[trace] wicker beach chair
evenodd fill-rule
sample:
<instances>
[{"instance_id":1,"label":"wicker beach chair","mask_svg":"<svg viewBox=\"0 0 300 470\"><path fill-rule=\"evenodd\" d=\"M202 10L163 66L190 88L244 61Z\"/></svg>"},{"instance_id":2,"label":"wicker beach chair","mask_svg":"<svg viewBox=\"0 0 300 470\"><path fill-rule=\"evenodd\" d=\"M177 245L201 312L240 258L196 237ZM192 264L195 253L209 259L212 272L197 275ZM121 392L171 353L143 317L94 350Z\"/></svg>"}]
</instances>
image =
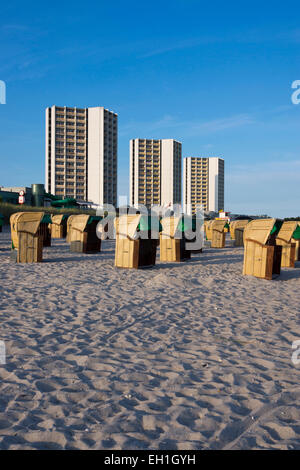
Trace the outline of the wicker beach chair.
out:
<instances>
[{"instance_id":1,"label":"wicker beach chair","mask_svg":"<svg viewBox=\"0 0 300 470\"><path fill-rule=\"evenodd\" d=\"M116 239L115 256L115 266L122 268L138 268L147 267L155 265L156 259L157 239L151 239L150 222L149 218L140 214L134 215L125 214L115 218ZM146 238L142 236L139 237L139 232L142 232Z\"/></svg>"},{"instance_id":2,"label":"wicker beach chair","mask_svg":"<svg viewBox=\"0 0 300 470\"><path fill-rule=\"evenodd\" d=\"M70 252L91 253L101 252L101 241L98 237L96 232L96 228L98 223L102 218L101 217L86 215L87 214L73 215L70 227L68 239L70 244Z\"/></svg>"},{"instance_id":3,"label":"wicker beach chair","mask_svg":"<svg viewBox=\"0 0 300 470\"><path fill-rule=\"evenodd\" d=\"M43 243L43 236L39 228L44 215L44 212L20 212L11 215L10 219L12 243L11 258L12 261L20 263L42 262Z\"/></svg>"},{"instance_id":4,"label":"wicker beach chair","mask_svg":"<svg viewBox=\"0 0 300 470\"><path fill-rule=\"evenodd\" d=\"M281 223L275 219L259 219L249 222L244 230L244 252L243 275L251 275L260 278L270 280L276 275L280 275L282 246L276 245L276 237L280 229Z\"/></svg>"},{"instance_id":5,"label":"wicker beach chair","mask_svg":"<svg viewBox=\"0 0 300 470\"><path fill-rule=\"evenodd\" d=\"M296 259L296 242L293 241L293 235L296 230L298 226L298 221L285 221L282 225L280 230L276 238L276 245L282 246L282 250L281 267L285 267L294 268Z\"/></svg>"},{"instance_id":6,"label":"wicker beach chair","mask_svg":"<svg viewBox=\"0 0 300 470\"><path fill-rule=\"evenodd\" d=\"M60 214L56 215L52 215L51 220L52 220L51 225L51 237L54 238L65 238L67 234L67 223L68 215L64 214Z\"/></svg>"},{"instance_id":7,"label":"wicker beach chair","mask_svg":"<svg viewBox=\"0 0 300 470\"><path fill-rule=\"evenodd\" d=\"M225 231L224 231L226 224L228 228L228 226L227 221L217 220L213 220L211 224L210 225L210 229L212 234L211 237L211 248L224 248L225 246Z\"/></svg>"},{"instance_id":8,"label":"wicker beach chair","mask_svg":"<svg viewBox=\"0 0 300 470\"><path fill-rule=\"evenodd\" d=\"M191 257L191 251L186 249L186 243L187 241L184 235L183 226L182 228L183 221L183 217L165 217L161 219L162 232L160 234L160 260L166 262L178 262L183 261Z\"/></svg>"}]
</instances>

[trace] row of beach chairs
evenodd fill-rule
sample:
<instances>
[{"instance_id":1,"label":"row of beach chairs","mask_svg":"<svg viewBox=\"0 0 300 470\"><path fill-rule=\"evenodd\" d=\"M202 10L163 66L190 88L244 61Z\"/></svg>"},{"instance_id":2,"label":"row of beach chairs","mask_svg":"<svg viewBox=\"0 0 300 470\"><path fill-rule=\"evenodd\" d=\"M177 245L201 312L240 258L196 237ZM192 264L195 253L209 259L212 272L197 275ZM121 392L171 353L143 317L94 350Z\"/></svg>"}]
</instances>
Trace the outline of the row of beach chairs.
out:
<instances>
[{"instance_id":1,"label":"row of beach chairs","mask_svg":"<svg viewBox=\"0 0 300 470\"><path fill-rule=\"evenodd\" d=\"M300 261L300 224L296 221L289 221L283 222L276 219L257 219L252 221L246 220L231 221L230 226L226 221L218 220L207 221L204 225L204 233L212 248L225 248L225 231L229 231L235 246L244 246L244 255L243 274L271 280L274 275L280 275L280 269L285 267L294 268L296 261ZM150 238L151 220L148 216L141 215L125 215L115 218L114 222L116 235L115 266L126 268L136 268L155 265L157 245L160 245L160 260L164 262L179 262L189 259L193 253L202 251L203 245L195 235L196 222L193 218L188 228L186 220L181 217L165 217L160 220L157 226L157 233L155 237ZM21 212L12 215L10 220L11 226L12 247L11 258L17 262L42 262L43 246L51 246L51 238L66 238L72 252L90 253L101 252L101 240L96 232L96 228L102 217L83 214L70 216L60 215L51 216L42 212ZM186 243L191 243L188 250ZM186 233L191 234L187 239Z\"/></svg>"},{"instance_id":2,"label":"row of beach chairs","mask_svg":"<svg viewBox=\"0 0 300 470\"><path fill-rule=\"evenodd\" d=\"M96 234L96 227L101 218L84 214L73 216L59 215L51 216L42 212L20 212L12 215L10 219L12 244L11 260L22 263L41 262L43 258L43 247L51 246L51 238L66 238L70 245L70 251L86 253L91 252L99 252L101 248L101 241Z\"/></svg>"},{"instance_id":3,"label":"row of beach chairs","mask_svg":"<svg viewBox=\"0 0 300 470\"><path fill-rule=\"evenodd\" d=\"M150 234L151 226L151 218L143 215L124 215L115 219L116 238L115 261L115 266L126 268L136 268L155 265L157 245L160 245L160 261L167 262L178 262L190 259L192 253L197 253L202 252L203 246L203 238L200 231L197 238L195 232L197 227L195 218L186 220L181 217L165 217L160 220L157 217L157 223L156 230L152 230L152 239ZM153 231L155 235L153 238Z\"/></svg>"},{"instance_id":4,"label":"row of beach chairs","mask_svg":"<svg viewBox=\"0 0 300 470\"><path fill-rule=\"evenodd\" d=\"M14 261L26 263L42 261L43 246L51 246L51 238L65 238L70 245L70 252L93 253L101 251L101 240L96 232L96 228L102 217L86 215L72 215L67 218L60 215L51 217L41 212L22 212L11 215L12 253L11 257ZM125 215L115 219L115 226L117 243L116 248L116 266L125 267L137 267L155 265L156 249L160 239L150 239L151 220L146 216L138 215ZM180 261L190 258L192 252L198 252L202 250L202 245L197 247L193 250L185 250L185 235L180 239L175 238L179 229L183 235L184 227L180 228L181 218L170 217L160 221L157 230L157 236L163 238L161 245L161 259L167 261ZM142 232L142 239L138 237L138 232ZM101 227L105 231L106 227Z\"/></svg>"}]
</instances>

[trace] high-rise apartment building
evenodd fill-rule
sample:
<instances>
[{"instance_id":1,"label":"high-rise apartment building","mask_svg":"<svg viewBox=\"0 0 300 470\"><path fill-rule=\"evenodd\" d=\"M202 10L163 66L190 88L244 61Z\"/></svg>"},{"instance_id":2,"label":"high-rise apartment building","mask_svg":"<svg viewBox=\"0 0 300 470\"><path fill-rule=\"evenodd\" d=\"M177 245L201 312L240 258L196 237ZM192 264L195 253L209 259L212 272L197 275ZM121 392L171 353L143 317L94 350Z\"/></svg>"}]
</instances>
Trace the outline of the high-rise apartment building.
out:
<instances>
[{"instance_id":1,"label":"high-rise apartment building","mask_svg":"<svg viewBox=\"0 0 300 470\"><path fill-rule=\"evenodd\" d=\"M135 206L142 204L149 208L153 205L160 205L165 206L181 203L181 175L182 153L182 144L172 139L154 140L156 139L132 139L130 142L130 205Z\"/></svg>"},{"instance_id":2,"label":"high-rise apartment building","mask_svg":"<svg viewBox=\"0 0 300 470\"><path fill-rule=\"evenodd\" d=\"M103 107L81 108L59 107L53 106L46 109L46 191L63 198L73 197L80 200L89 201L101 205L107 203L116 206L117 200L117 115Z\"/></svg>"},{"instance_id":3,"label":"high-rise apartment building","mask_svg":"<svg viewBox=\"0 0 300 470\"><path fill-rule=\"evenodd\" d=\"M224 209L224 159L216 157L205 158L199 157L188 157L184 159L184 182L183 186L184 210L188 213L194 214L197 208L203 208L204 211L212 211L217 212Z\"/></svg>"}]
</instances>

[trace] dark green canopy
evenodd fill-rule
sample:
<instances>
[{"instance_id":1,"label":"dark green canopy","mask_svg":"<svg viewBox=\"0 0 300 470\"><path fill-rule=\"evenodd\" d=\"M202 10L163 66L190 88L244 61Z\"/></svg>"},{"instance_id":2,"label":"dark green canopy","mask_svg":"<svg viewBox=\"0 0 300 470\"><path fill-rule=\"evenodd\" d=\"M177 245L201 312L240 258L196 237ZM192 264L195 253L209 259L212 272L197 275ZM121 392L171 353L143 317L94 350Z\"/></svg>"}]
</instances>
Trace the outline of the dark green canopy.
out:
<instances>
[{"instance_id":1,"label":"dark green canopy","mask_svg":"<svg viewBox=\"0 0 300 470\"><path fill-rule=\"evenodd\" d=\"M102 220L103 218L103 216L90 216L89 220L88 221L88 225L94 222L98 222Z\"/></svg>"},{"instance_id":2,"label":"dark green canopy","mask_svg":"<svg viewBox=\"0 0 300 470\"><path fill-rule=\"evenodd\" d=\"M143 215L140 220L140 222L138 226L138 230L141 231L147 231L151 230L152 226L155 227L159 226L159 232L163 231L162 230L162 226L161 226L159 218L151 216Z\"/></svg>"},{"instance_id":3,"label":"dark green canopy","mask_svg":"<svg viewBox=\"0 0 300 470\"><path fill-rule=\"evenodd\" d=\"M276 236L279 232L283 223L283 221L281 220L276 220L275 224L274 224L273 228L270 233L270 235L273 235L275 232Z\"/></svg>"},{"instance_id":4,"label":"dark green canopy","mask_svg":"<svg viewBox=\"0 0 300 470\"><path fill-rule=\"evenodd\" d=\"M292 238L296 240L299 240L300 238L300 226L299 224L293 234Z\"/></svg>"},{"instance_id":5,"label":"dark green canopy","mask_svg":"<svg viewBox=\"0 0 300 470\"><path fill-rule=\"evenodd\" d=\"M52 223L51 219L51 215L46 213L45 213L42 219L41 223L47 224L51 224Z\"/></svg>"}]
</instances>

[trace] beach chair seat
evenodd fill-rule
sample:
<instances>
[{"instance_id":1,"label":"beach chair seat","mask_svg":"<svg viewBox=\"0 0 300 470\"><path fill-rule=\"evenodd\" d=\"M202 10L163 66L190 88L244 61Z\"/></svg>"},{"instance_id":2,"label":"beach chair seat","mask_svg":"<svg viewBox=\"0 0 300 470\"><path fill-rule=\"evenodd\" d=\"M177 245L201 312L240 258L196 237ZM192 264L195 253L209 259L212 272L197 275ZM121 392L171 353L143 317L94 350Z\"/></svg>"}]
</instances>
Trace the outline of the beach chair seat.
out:
<instances>
[{"instance_id":1,"label":"beach chair seat","mask_svg":"<svg viewBox=\"0 0 300 470\"><path fill-rule=\"evenodd\" d=\"M60 214L56 215L52 215L51 220L51 237L54 238L65 238L67 234L67 223L68 215L64 214Z\"/></svg>"},{"instance_id":2,"label":"beach chair seat","mask_svg":"<svg viewBox=\"0 0 300 470\"><path fill-rule=\"evenodd\" d=\"M236 228L234 231L235 236L234 241L234 246L239 247L244 246L244 227L240 227L242 228Z\"/></svg>"},{"instance_id":3,"label":"beach chair seat","mask_svg":"<svg viewBox=\"0 0 300 470\"><path fill-rule=\"evenodd\" d=\"M10 219L12 243L11 256L11 260L18 263L26 263L41 262L43 257L43 236L39 228L44 215L44 212L20 212L11 215Z\"/></svg>"},{"instance_id":4,"label":"beach chair seat","mask_svg":"<svg viewBox=\"0 0 300 470\"><path fill-rule=\"evenodd\" d=\"M234 220L230 222L230 235L232 240L235 240L236 238L236 232L234 232L238 229L244 228L249 222L249 220L247 219L244 219L240 220ZM240 245L239 245L237 246L242 246ZM239 233L238 235L240 235Z\"/></svg>"},{"instance_id":5,"label":"beach chair seat","mask_svg":"<svg viewBox=\"0 0 300 470\"><path fill-rule=\"evenodd\" d=\"M282 250L281 267L294 268L296 259L296 242L294 242L293 236L298 226L298 221L285 221L282 225L280 230L276 238L276 244L282 246Z\"/></svg>"},{"instance_id":6,"label":"beach chair seat","mask_svg":"<svg viewBox=\"0 0 300 470\"><path fill-rule=\"evenodd\" d=\"M211 237L211 248L224 248L225 246L225 234L224 229L227 224L228 226L227 221L217 220L213 220L211 224L210 225L210 229L212 234Z\"/></svg>"},{"instance_id":7,"label":"beach chair seat","mask_svg":"<svg viewBox=\"0 0 300 470\"><path fill-rule=\"evenodd\" d=\"M251 275L260 278L270 280L276 275L280 275L281 263L282 246L276 245L275 240L281 225L280 221L276 221L276 219L257 219L248 223L244 230L244 252L243 275Z\"/></svg>"},{"instance_id":8,"label":"beach chair seat","mask_svg":"<svg viewBox=\"0 0 300 470\"><path fill-rule=\"evenodd\" d=\"M73 215L69 231L70 252L89 253L95 253L101 251L101 241L98 237L96 231L97 225L102 218L102 217L88 215L88 214Z\"/></svg>"},{"instance_id":9,"label":"beach chair seat","mask_svg":"<svg viewBox=\"0 0 300 470\"><path fill-rule=\"evenodd\" d=\"M157 239L151 238L150 219L146 216L139 214L125 214L115 219L116 238L115 255L115 266L121 268L131 268L138 269L138 268L154 266L156 262ZM148 238L143 238L143 235Z\"/></svg>"},{"instance_id":10,"label":"beach chair seat","mask_svg":"<svg viewBox=\"0 0 300 470\"><path fill-rule=\"evenodd\" d=\"M39 231L42 237L43 241L43 247L47 247L51 246L51 218L50 214L44 214L44 215L39 227Z\"/></svg>"},{"instance_id":11,"label":"beach chair seat","mask_svg":"<svg viewBox=\"0 0 300 470\"><path fill-rule=\"evenodd\" d=\"M191 251L186 249L186 244L188 241L185 237L182 225L182 216L178 217L173 216L171 217L165 217L161 219L162 232L160 234L160 260L166 262L180 262L191 258Z\"/></svg>"},{"instance_id":12,"label":"beach chair seat","mask_svg":"<svg viewBox=\"0 0 300 470\"><path fill-rule=\"evenodd\" d=\"M294 240L293 238L293 242L295 242L295 261L300 261L300 240Z\"/></svg>"}]
</instances>

